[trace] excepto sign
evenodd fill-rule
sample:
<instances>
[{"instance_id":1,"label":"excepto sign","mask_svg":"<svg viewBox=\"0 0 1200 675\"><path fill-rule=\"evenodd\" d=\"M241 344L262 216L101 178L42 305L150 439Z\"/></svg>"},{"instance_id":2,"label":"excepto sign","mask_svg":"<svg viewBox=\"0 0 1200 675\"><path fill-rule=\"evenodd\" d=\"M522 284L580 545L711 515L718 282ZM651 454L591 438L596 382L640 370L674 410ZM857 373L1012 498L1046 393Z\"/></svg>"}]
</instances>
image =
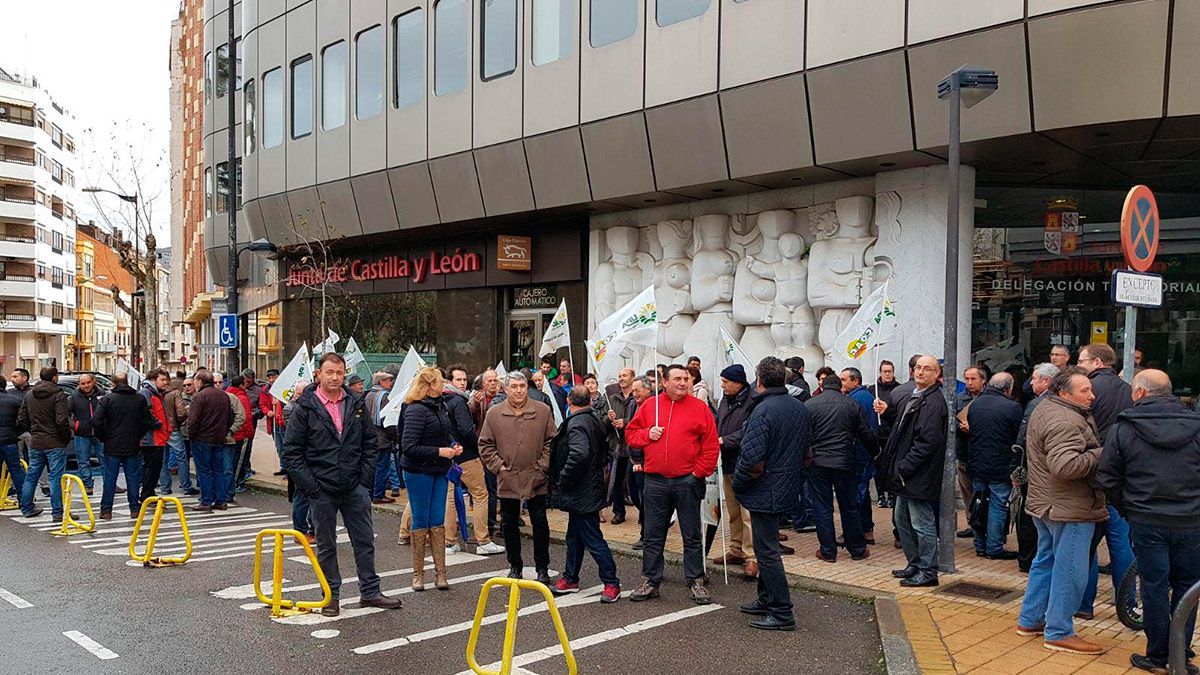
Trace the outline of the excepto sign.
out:
<instances>
[{"instance_id":1,"label":"excepto sign","mask_svg":"<svg viewBox=\"0 0 1200 675\"><path fill-rule=\"evenodd\" d=\"M1121 244L1125 259L1130 268L1139 272L1146 272L1152 267L1159 244L1160 236L1160 223L1157 205L1152 191L1144 185L1137 185L1127 194L1122 211L1120 234Z\"/></svg>"},{"instance_id":2,"label":"excepto sign","mask_svg":"<svg viewBox=\"0 0 1200 675\"><path fill-rule=\"evenodd\" d=\"M1114 303L1120 305L1157 308L1162 306L1163 298L1163 279L1160 275L1139 273L1118 270L1114 272L1110 286Z\"/></svg>"}]
</instances>

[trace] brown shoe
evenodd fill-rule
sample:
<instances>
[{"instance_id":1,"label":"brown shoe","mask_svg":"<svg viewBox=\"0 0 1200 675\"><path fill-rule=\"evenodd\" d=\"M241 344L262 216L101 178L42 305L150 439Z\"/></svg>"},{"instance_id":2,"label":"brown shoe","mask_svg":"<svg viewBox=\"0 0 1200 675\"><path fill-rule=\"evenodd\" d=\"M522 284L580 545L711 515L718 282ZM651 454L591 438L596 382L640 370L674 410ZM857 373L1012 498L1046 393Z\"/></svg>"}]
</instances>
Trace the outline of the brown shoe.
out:
<instances>
[{"instance_id":1,"label":"brown shoe","mask_svg":"<svg viewBox=\"0 0 1200 675\"><path fill-rule=\"evenodd\" d=\"M706 586L703 579L696 579L689 582L689 587L692 599L696 604L701 605L711 604L712 599L711 595Z\"/></svg>"},{"instance_id":2,"label":"brown shoe","mask_svg":"<svg viewBox=\"0 0 1200 675\"><path fill-rule=\"evenodd\" d=\"M865 548L862 554L857 556L851 555L851 559L857 561L865 560L870 557L870 550Z\"/></svg>"},{"instance_id":3,"label":"brown shoe","mask_svg":"<svg viewBox=\"0 0 1200 675\"><path fill-rule=\"evenodd\" d=\"M745 563L746 559L744 555L738 552L730 552L723 556L716 556L711 558L711 562L715 565L729 564L732 565L741 565Z\"/></svg>"},{"instance_id":4,"label":"brown shoe","mask_svg":"<svg viewBox=\"0 0 1200 675\"><path fill-rule=\"evenodd\" d=\"M895 549L901 549L902 545L899 539L894 539L894 540L893 544Z\"/></svg>"},{"instance_id":5,"label":"brown shoe","mask_svg":"<svg viewBox=\"0 0 1200 675\"><path fill-rule=\"evenodd\" d=\"M779 546L781 555L792 555L796 553L794 548L781 543Z\"/></svg>"},{"instance_id":6,"label":"brown shoe","mask_svg":"<svg viewBox=\"0 0 1200 675\"><path fill-rule=\"evenodd\" d=\"M836 563L836 558L826 557L820 549L818 549L815 554L815 558L824 562L829 563Z\"/></svg>"},{"instance_id":7,"label":"brown shoe","mask_svg":"<svg viewBox=\"0 0 1200 675\"><path fill-rule=\"evenodd\" d=\"M1054 651L1086 655L1097 655L1102 654L1107 650L1104 646L1084 640L1076 635L1062 639L1053 641L1048 640L1044 642L1044 647L1049 650Z\"/></svg>"},{"instance_id":8,"label":"brown shoe","mask_svg":"<svg viewBox=\"0 0 1200 675\"><path fill-rule=\"evenodd\" d=\"M750 580L757 579L759 572L759 567L757 562L753 560L749 560L744 563L744 571L743 575L745 579Z\"/></svg>"},{"instance_id":9,"label":"brown shoe","mask_svg":"<svg viewBox=\"0 0 1200 675\"><path fill-rule=\"evenodd\" d=\"M1026 637L1040 635L1044 635L1045 624L1040 624L1033 627L1025 627L1019 624L1017 624L1015 631L1018 636Z\"/></svg>"},{"instance_id":10,"label":"brown shoe","mask_svg":"<svg viewBox=\"0 0 1200 675\"><path fill-rule=\"evenodd\" d=\"M212 509L220 511L225 511L228 507L226 503L213 504Z\"/></svg>"},{"instance_id":11,"label":"brown shoe","mask_svg":"<svg viewBox=\"0 0 1200 675\"><path fill-rule=\"evenodd\" d=\"M197 504L190 507L190 510L194 512L204 513L213 511L213 506L209 505Z\"/></svg>"},{"instance_id":12,"label":"brown shoe","mask_svg":"<svg viewBox=\"0 0 1200 675\"><path fill-rule=\"evenodd\" d=\"M390 610L399 609L403 606L400 598L389 597L380 595L380 597L361 600L360 605Z\"/></svg>"},{"instance_id":13,"label":"brown shoe","mask_svg":"<svg viewBox=\"0 0 1200 675\"><path fill-rule=\"evenodd\" d=\"M782 542L787 541L788 541L788 535L781 532L778 535L778 540Z\"/></svg>"},{"instance_id":14,"label":"brown shoe","mask_svg":"<svg viewBox=\"0 0 1200 675\"><path fill-rule=\"evenodd\" d=\"M396 499L389 497L383 497L381 498L373 499L372 503L377 505L384 504L388 504L395 503Z\"/></svg>"},{"instance_id":15,"label":"brown shoe","mask_svg":"<svg viewBox=\"0 0 1200 675\"><path fill-rule=\"evenodd\" d=\"M337 617L340 613L339 601L335 599L330 601L327 605L321 608L320 612L322 616L329 617Z\"/></svg>"}]
</instances>

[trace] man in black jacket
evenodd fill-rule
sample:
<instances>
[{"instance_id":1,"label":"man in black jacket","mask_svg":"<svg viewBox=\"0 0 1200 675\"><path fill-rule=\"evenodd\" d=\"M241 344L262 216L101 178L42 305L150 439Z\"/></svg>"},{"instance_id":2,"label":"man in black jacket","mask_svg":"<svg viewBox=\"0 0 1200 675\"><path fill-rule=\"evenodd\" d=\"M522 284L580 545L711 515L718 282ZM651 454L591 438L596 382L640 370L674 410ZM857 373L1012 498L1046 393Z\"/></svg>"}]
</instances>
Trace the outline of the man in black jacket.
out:
<instances>
[{"instance_id":1,"label":"man in black jacket","mask_svg":"<svg viewBox=\"0 0 1200 675\"><path fill-rule=\"evenodd\" d=\"M895 425L878 462L888 490L896 495L893 521L908 563L906 567L892 572L904 587L938 586L937 546L938 542L937 521L948 428L948 412L938 379L941 374L941 367L936 357L925 355L918 358L914 368L914 391L908 396L895 401L898 412ZM885 402L876 400L875 410L882 414L890 407Z\"/></svg>"},{"instance_id":2,"label":"man in black jacket","mask_svg":"<svg viewBox=\"0 0 1200 675\"><path fill-rule=\"evenodd\" d=\"M57 386L58 370L52 366L41 369L39 382L26 395L18 414L17 426L30 432L29 466L21 492L21 511L27 517L34 517L41 511L34 506L34 492L43 469L49 472L52 515L54 520L61 520L63 513L61 482L66 462L66 447L71 441L68 395Z\"/></svg>"},{"instance_id":3,"label":"man in black jacket","mask_svg":"<svg viewBox=\"0 0 1200 675\"><path fill-rule=\"evenodd\" d=\"M506 552L504 547L492 541L488 531L486 509L488 494L483 464L479 457L478 434L470 410L466 387L469 381L467 372L463 366L452 366L449 370L444 399L450 423L452 437L462 446L462 453L453 459L461 470L460 480L471 499L472 532L476 542L476 555L494 555ZM453 490L448 491L445 523L447 552L456 552L462 548L458 545L459 530Z\"/></svg>"},{"instance_id":4,"label":"man in black jacket","mask_svg":"<svg viewBox=\"0 0 1200 675\"><path fill-rule=\"evenodd\" d=\"M104 466L104 489L101 499L100 516L101 520L110 520L116 491L118 472L124 470L131 518L136 518L141 506L140 486L143 480L154 481L155 476L143 476L144 462L140 442L147 432L160 428L161 424L152 414L144 396L128 385L128 376L124 373L116 373L113 379L114 389L99 401L94 418L95 433L105 443Z\"/></svg>"},{"instance_id":5,"label":"man in black jacket","mask_svg":"<svg viewBox=\"0 0 1200 675\"><path fill-rule=\"evenodd\" d=\"M842 381L837 375L827 375L821 383L821 393L804 403L812 418L811 450L814 461L808 475L820 546L815 555L817 559L830 563L836 562L837 548L833 517L833 500L836 493L844 540L852 559L859 560L869 557L857 505L859 476L856 442L861 443L870 455L878 454L877 440L860 405L841 391Z\"/></svg>"},{"instance_id":6,"label":"man in black jacket","mask_svg":"<svg viewBox=\"0 0 1200 675\"><path fill-rule=\"evenodd\" d=\"M18 445L19 433L17 427L17 420L22 401L20 397L6 389L7 384L3 377L0 377L0 461L4 462L11 480L8 487L17 495L23 487L25 472L21 464L21 457ZM0 501L5 501L8 496L7 491L0 495Z\"/></svg>"},{"instance_id":7,"label":"man in black jacket","mask_svg":"<svg viewBox=\"0 0 1200 675\"><path fill-rule=\"evenodd\" d=\"M988 500L987 528L983 531L975 530L975 548L978 556L992 559L1009 560L1018 558L1018 553L1004 549L1008 522L1008 503L1012 490L1011 474L1018 456L1013 450L1021 423L1022 413L1020 405L1011 398L1014 392L1014 379L1010 374L1002 372L993 376L979 397L973 401L967 412L969 431L968 470L972 478L974 495L987 494Z\"/></svg>"},{"instance_id":8,"label":"man in black jacket","mask_svg":"<svg viewBox=\"0 0 1200 675\"><path fill-rule=\"evenodd\" d=\"M607 501L607 485L604 474L610 457L606 423L603 414L592 407L590 390L580 385L572 388L568 395L569 415L551 442L550 468L548 478L551 484L552 505L568 513L566 537L566 558L562 573L553 590L556 595L578 592L580 573L585 549L597 563L604 588L601 603L615 603L620 597L620 585L615 562L601 531L599 513Z\"/></svg>"},{"instance_id":9,"label":"man in black jacket","mask_svg":"<svg viewBox=\"0 0 1200 675\"><path fill-rule=\"evenodd\" d=\"M84 484L88 495L93 494L93 472L89 462L94 455L103 467L104 457L103 446L93 430L93 420L102 395L96 386L94 375L87 373L79 375L78 386L69 397L71 423L74 434L74 450L78 466L77 472Z\"/></svg>"},{"instance_id":10,"label":"man in black jacket","mask_svg":"<svg viewBox=\"0 0 1200 675\"><path fill-rule=\"evenodd\" d=\"M1114 506L1129 520L1140 579L1147 642L1146 655L1132 654L1131 663L1135 668L1162 673L1167 665L1170 618L1183 594L1200 580L1200 413L1188 409L1174 396L1170 378L1161 370L1145 369L1133 376L1132 407L1118 414L1106 441L1095 478ZM1184 645L1191 645L1197 611L1192 608L1184 634Z\"/></svg>"},{"instance_id":11,"label":"man in black jacket","mask_svg":"<svg viewBox=\"0 0 1200 675\"><path fill-rule=\"evenodd\" d=\"M306 390L296 401L285 431L284 446L284 463L290 477L309 501L316 532L318 561L329 583L333 600L320 611L325 616L338 616L341 580L337 556L337 516L340 512L353 548L363 605L386 609L399 609L400 600L382 595L375 563L370 491L374 480L377 449L374 426L362 397L356 396L343 384L346 376L345 360L333 352L321 356L317 372L318 385Z\"/></svg>"},{"instance_id":12,"label":"man in black jacket","mask_svg":"<svg viewBox=\"0 0 1200 675\"><path fill-rule=\"evenodd\" d=\"M723 478L724 501L723 505L728 522L730 540L727 553L712 559L713 563L719 565L728 564L743 565L745 578L756 578L758 573L758 565L753 552L752 528L749 511L742 508L732 489L732 481L741 447L741 440L745 423L752 409L752 397L744 367L739 364L732 364L720 372L720 385L723 395L718 408L717 419Z\"/></svg>"}]
</instances>

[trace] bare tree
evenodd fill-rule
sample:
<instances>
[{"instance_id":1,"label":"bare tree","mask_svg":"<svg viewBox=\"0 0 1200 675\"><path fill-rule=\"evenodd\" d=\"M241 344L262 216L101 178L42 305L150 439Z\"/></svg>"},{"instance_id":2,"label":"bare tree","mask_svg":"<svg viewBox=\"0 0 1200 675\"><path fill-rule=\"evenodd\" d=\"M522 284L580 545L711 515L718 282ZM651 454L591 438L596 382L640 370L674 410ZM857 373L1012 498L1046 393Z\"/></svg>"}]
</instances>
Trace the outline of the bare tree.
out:
<instances>
[{"instance_id":1,"label":"bare tree","mask_svg":"<svg viewBox=\"0 0 1200 675\"><path fill-rule=\"evenodd\" d=\"M291 226L289 230L296 243L288 247L292 253L300 255L285 273L284 279L290 285L302 288L320 299L319 332L315 339L323 339L327 335L330 291L344 296L340 278L331 273L346 262L334 255L333 248L337 240L342 237L324 216L325 201L320 201L322 214L321 225L312 222L302 215Z\"/></svg>"}]
</instances>

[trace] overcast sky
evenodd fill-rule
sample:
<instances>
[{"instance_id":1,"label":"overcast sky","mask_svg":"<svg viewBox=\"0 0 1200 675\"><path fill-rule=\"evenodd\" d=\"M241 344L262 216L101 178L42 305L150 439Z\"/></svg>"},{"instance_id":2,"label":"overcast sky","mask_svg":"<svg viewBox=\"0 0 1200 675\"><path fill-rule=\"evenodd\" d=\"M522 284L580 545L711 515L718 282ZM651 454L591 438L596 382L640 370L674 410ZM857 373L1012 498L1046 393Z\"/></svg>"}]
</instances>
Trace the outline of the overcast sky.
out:
<instances>
[{"instance_id":1,"label":"overcast sky","mask_svg":"<svg viewBox=\"0 0 1200 675\"><path fill-rule=\"evenodd\" d=\"M179 0L0 0L0 69L37 77L40 86L73 115L78 125L76 142L87 166L81 167L76 181L80 188L90 183L112 189L118 187L104 178L102 166L128 167L128 147L135 150L147 175L142 190L154 200L152 217L159 246L166 246L169 235L169 51L171 21L178 16ZM77 206L85 218L97 218L90 197ZM115 198L100 195L102 207L117 209ZM113 160L114 150L122 159Z\"/></svg>"}]
</instances>

